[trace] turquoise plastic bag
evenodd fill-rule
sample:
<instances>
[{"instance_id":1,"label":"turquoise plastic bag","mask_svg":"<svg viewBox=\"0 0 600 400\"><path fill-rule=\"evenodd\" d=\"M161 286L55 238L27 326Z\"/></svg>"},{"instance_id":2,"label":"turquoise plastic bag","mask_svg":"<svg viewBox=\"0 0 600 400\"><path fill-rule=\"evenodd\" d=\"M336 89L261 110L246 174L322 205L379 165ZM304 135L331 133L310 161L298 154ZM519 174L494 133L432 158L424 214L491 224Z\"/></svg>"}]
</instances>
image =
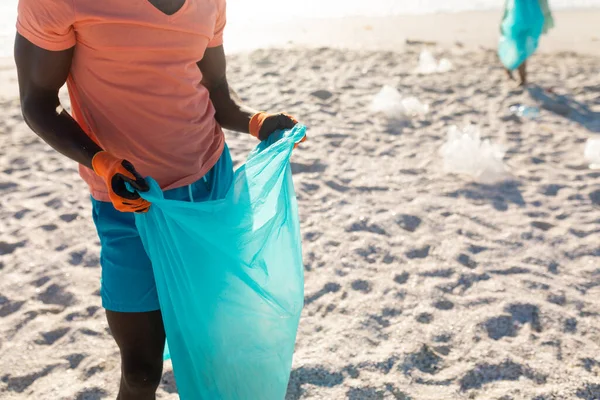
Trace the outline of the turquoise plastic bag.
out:
<instances>
[{"instance_id":1,"label":"turquoise plastic bag","mask_svg":"<svg viewBox=\"0 0 600 400\"><path fill-rule=\"evenodd\" d=\"M499 43L498 52L501 61L507 69L512 71L518 67L537 50L539 39L542 33L544 26L544 15L538 0L507 0L505 8L505 14L501 26L501 35Z\"/></svg>"},{"instance_id":2,"label":"turquoise plastic bag","mask_svg":"<svg viewBox=\"0 0 600 400\"><path fill-rule=\"evenodd\" d=\"M298 126L291 130L274 133L268 141L261 142L249 156L245 165L236 170L232 186L225 199L199 203L165 200L158 185L150 178L151 190L142 196L153 204L148 214L136 215L136 223L146 250L152 262L176 381L180 398L186 400L284 400L290 374L297 330L304 299L304 284L298 209L291 174L290 159L294 145L305 136L306 127Z\"/></svg>"}]
</instances>

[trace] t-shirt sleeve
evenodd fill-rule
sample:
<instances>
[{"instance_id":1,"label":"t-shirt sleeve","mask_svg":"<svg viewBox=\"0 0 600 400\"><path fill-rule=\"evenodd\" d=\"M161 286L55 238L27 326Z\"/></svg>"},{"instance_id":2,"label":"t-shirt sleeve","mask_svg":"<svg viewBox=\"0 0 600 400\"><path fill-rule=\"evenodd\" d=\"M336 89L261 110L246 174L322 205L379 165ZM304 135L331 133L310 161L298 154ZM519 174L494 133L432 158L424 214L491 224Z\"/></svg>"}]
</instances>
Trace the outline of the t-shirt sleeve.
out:
<instances>
[{"instance_id":1,"label":"t-shirt sleeve","mask_svg":"<svg viewBox=\"0 0 600 400\"><path fill-rule=\"evenodd\" d=\"M68 49L72 47L76 44L76 40L74 28L75 16L72 0L19 0L18 8L17 27L18 33L37 46L50 51L59 51Z\"/></svg>"},{"instance_id":2,"label":"t-shirt sleeve","mask_svg":"<svg viewBox=\"0 0 600 400\"><path fill-rule=\"evenodd\" d=\"M217 0L219 11L218 10L217 20L215 25L215 29L213 37L208 45L209 48L213 47L217 47L223 44L223 35L226 24L226 0Z\"/></svg>"}]
</instances>

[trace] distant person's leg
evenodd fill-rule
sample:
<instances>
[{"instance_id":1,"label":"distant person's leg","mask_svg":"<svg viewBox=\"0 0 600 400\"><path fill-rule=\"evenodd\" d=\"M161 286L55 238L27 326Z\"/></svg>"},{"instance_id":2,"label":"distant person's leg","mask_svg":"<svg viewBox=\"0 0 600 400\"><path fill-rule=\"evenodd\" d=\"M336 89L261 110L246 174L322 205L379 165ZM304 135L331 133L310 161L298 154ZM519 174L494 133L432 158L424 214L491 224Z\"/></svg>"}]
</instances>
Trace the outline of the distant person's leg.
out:
<instances>
[{"instance_id":1,"label":"distant person's leg","mask_svg":"<svg viewBox=\"0 0 600 400\"><path fill-rule=\"evenodd\" d=\"M520 82L519 81L520 86L524 86L527 85L527 76L526 65L526 61L524 61L519 67L518 69Z\"/></svg>"}]
</instances>

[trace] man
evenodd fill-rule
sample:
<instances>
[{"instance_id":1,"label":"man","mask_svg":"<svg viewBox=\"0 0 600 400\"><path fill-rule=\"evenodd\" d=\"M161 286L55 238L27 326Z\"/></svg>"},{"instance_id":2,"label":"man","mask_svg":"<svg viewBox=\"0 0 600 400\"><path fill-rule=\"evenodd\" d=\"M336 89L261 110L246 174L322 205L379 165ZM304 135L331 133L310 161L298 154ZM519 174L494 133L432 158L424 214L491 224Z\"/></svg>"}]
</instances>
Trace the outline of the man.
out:
<instances>
[{"instance_id":1,"label":"man","mask_svg":"<svg viewBox=\"0 0 600 400\"><path fill-rule=\"evenodd\" d=\"M20 0L15 51L23 115L27 124L54 149L80 164L80 173L91 189L94 219L102 246L102 299L111 331L120 349L122 366L119 400L153 400L162 375L162 357L165 335L151 265L134 224L134 212L145 212L152 206L137 194L126 190L126 182L141 193L149 188L142 176L151 176L161 185L167 198L188 201L198 201L222 198L232 181L232 164L221 127L265 139L275 130L293 127L297 122L287 115L258 113L242 105L230 91L226 77L226 64L222 43L226 17L225 0ZM59 106L58 91L66 82L69 89L73 118Z\"/></svg>"}]
</instances>

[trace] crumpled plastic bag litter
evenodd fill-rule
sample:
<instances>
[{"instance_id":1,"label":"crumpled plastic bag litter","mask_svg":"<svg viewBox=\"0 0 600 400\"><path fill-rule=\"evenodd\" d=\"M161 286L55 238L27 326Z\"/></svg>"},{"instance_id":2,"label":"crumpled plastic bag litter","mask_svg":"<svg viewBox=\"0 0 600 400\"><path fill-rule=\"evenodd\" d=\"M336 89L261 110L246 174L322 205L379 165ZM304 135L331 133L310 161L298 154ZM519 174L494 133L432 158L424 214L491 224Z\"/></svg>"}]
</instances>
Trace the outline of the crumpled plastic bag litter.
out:
<instances>
[{"instance_id":1,"label":"crumpled plastic bag litter","mask_svg":"<svg viewBox=\"0 0 600 400\"><path fill-rule=\"evenodd\" d=\"M429 112L429 105L421 102L420 100L413 96L405 97L394 87L386 85L380 91L373 99L370 108L371 113L380 114L391 120L401 120L410 117L423 116Z\"/></svg>"},{"instance_id":2,"label":"crumpled plastic bag litter","mask_svg":"<svg viewBox=\"0 0 600 400\"><path fill-rule=\"evenodd\" d=\"M439 73L443 73L452 70L453 65L449 59L443 58L438 61L431 52L427 50L423 50L420 54L419 59L419 66L415 69L415 73L424 75L428 74Z\"/></svg>"},{"instance_id":3,"label":"crumpled plastic bag litter","mask_svg":"<svg viewBox=\"0 0 600 400\"><path fill-rule=\"evenodd\" d=\"M469 125L461 130L456 126L452 126L449 130L447 140L441 148L439 152L443 161L444 172L466 175L474 179L476 182L484 184L495 184L509 179L510 175L506 166L503 161L505 150L502 146L492 143L488 140L481 140L479 130L473 125Z\"/></svg>"},{"instance_id":4,"label":"crumpled plastic bag litter","mask_svg":"<svg viewBox=\"0 0 600 400\"><path fill-rule=\"evenodd\" d=\"M586 160L590 165L590 169L600 169L600 139L589 139L587 140L584 152L584 156Z\"/></svg>"}]
</instances>

